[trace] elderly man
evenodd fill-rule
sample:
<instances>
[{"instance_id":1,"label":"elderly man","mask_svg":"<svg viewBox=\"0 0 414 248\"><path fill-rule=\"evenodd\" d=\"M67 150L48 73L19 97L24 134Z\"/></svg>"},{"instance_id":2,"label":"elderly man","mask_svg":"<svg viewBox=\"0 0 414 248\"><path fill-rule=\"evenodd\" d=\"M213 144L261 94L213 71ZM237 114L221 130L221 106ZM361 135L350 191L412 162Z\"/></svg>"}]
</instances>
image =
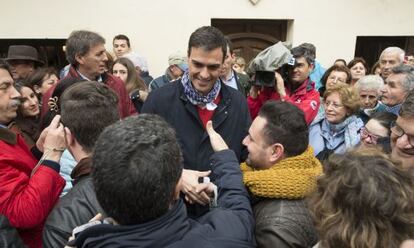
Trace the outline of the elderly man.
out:
<instances>
[{"instance_id":1,"label":"elderly man","mask_svg":"<svg viewBox=\"0 0 414 248\"><path fill-rule=\"evenodd\" d=\"M119 58L128 53L131 52L130 42L129 38L125 35L121 34L117 35L113 38L113 51L116 58Z\"/></svg>"},{"instance_id":2,"label":"elderly man","mask_svg":"<svg viewBox=\"0 0 414 248\"><path fill-rule=\"evenodd\" d=\"M37 50L34 47L25 45L11 45L8 50L8 55L6 61L11 65L11 69L12 75L14 80L21 79L25 79L31 74L32 74L36 67L41 66L45 63L39 59Z\"/></svg>"},{"instance_id":3,"label":"elderly man","mask_svg":"<svg viewBox=\"0 0 414 248\"><path fill-rule=\"evenodd\" d=\"M77 78L89 81L95 81L102 82L115 91L119 99L118 106L121 118L126 117L136 112L135 108L130 99L123 83L120 79L110 74L105 72L106 68L107 57L105 47L105 39L97 33L81 30L79 31L73 31L68 38L66 42L66 57L70 64L69 71L65 78ZM42 114L46 113L48 106L48 101L52 94L55 87L52 87L43 97Z\"/></svg>"},{"instance_id":4,"label":"elderly man","mask_svg":"<svg viewBox=\"0 0 414 248\"><path fill-rule=\"evenodd\" d=\"M244 161L246 151L241 142L246 135L251 122L245 97L234 89L224 84L219 78L227 49L224 35L217 28L206 26L198 29L190 35L188 47L188 56L189 70L185 72L182 78L150 93L142 109L142 113L152 113L160 115L175 129L182 148L184 160L184 168L193 170L206 171L211 169L209 158L213 153L205 128L207 121L212 120L218 133L223 136L224 140L235 153L238 161ZM191 197L198 195L193 186L199 182L195 179L188 183L186 188ZM192 211L197 217L205 211Z\"/></svg>"},{"instance_id":5,"label":"elderly man","mask_svg":"<svg viewBox=\"0 0 414 248\"><path fill-rule=\"evenodd\" d=\"M16 111L20 101L20 94L16 91L9 67L4 61L0 61L0 214L6 216L9 220L12 226L18 230L21 237L28 247L42 247L41 233L44 222L57 200L66 182L59 175L60 166L58 162L65 147L65 143L63 126L60 122L60 116L55 117L49 127L44 130L31 152L23 139L21 135L14 133L6 127L16 116Z\"/></svg>"},{"instance_id":6,"label":"elderly man","mask_svg":"<svg viewBox=\"0 0 414 248\"><path fill-rule=\"evenodd\" d=\"M402 162L403 167L408 168L414 176L414 91L411 91L406 98L402 106L397 119L393 126L391 128L391 142L392 152L391 157Z\"/></svg>"},{"instance_id":7,"label":"elderly man","mask_svg":"<svg viewBox=\"0 0 414 248\"><path fill-rule=\"evenodd\" d=\"M381 95L381 91L384 86L384 81L380 76L376 75L370 75L362 77L358 80L354 86L358 93L360 97L361 103L361 108L360 117L365 124L367 122L372 114L376 112L381 112L385 111L385 105L379 101Z\"/></svg>"},{"instance_id":8,"label":"elderly man","mask_svg":"<svg viewBox=\"0 0 414 248\"><path fill-rule=\"evenodd\" d=\"M383 77L384 81L391 73L392 68L402 64L404 61L405 51L398 47L389 47L385 49L384 49L381 54L379 60L381 75Z\"/></svg>"},{"instance_id":9,"label":"elderly man","mask_svg":"<svg viewBox=\"0 0 414 248\"><path fill-rule=\"evenodd\" d=\"M398 115L399 111L404 100L407 95L414 87L414 67L406 65L400 65L392 68L390 73L385 81L385 85L382 90L382 96L381 100L385 106L385 111Z\"/></svg>"}]
</instances>

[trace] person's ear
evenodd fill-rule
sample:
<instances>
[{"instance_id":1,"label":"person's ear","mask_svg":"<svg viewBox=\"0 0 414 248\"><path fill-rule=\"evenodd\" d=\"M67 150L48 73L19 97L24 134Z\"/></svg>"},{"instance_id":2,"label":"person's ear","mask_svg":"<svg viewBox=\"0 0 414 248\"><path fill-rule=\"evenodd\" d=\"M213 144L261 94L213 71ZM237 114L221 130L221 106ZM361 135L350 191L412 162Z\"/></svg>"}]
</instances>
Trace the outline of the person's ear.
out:
<instances>
[{"instance_id":1,"label":"person's ear","mask_svg":"<svg viewBox=\"0 0 414 248\"><path fill-rule=\"evenodd\" d=\"M41 90L39 86L38 85L34 85L33 88L35 92L35 93L40 94L41 92Z\"/></svg>"},{"instance_id":2,"label":"person's ear","mask_svg":"<svg viewBox=\"0 0 414 248\"><path fill-rule=\"evenodd\" d=\"M315 66L315 62L314 62L312 63L311 63L309 67L311 72L312 70L313 72L313 70Z\"/></svg>"},{"instance_id":3,"label":"person's ear","mask_svg":"<svg viewBox=\"0 0 414 248\"><path fill-rule=\"evenodd\" d=\"M67 146L68 147L74 144L75 141L73 136L69 128L65 127L64 129L65 133L65 138Z\"/></svg>"},{"instance_id":4,"label":"person's ear","mask_svg":"<svg viewBox=\"0 0 414 248\"><path fill-rule=\"evenodd\" d=\"M80 55L81 54L76 54L75 57L75 59L78 64L82 64L83 65L85 61L84 60L84 56Z\"/></svg>"},{"instance_id":5,"label":"person's ear","mask_svg":"<svg viewBox=\"0 0 414 248\"><path fill-rule=\"evenodd\" d=\"M284 149L283 145L279 143L274 143L276 144L271 145L270 150L271 148L271 153L269 157L269 162L272 164L274 164L281 160L284 156Z\"/></svg>"}]
</instances>

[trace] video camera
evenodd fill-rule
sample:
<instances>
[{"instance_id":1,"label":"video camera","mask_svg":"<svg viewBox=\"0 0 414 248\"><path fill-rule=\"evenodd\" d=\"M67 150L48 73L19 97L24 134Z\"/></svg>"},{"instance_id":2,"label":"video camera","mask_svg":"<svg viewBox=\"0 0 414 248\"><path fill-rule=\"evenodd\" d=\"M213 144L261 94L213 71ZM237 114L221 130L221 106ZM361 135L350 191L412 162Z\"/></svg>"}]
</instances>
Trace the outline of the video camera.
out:
<instances>
[{"instance_id":1,"label":"video camera","mask_svg":"<svg viewBox=\"0 0 414 248\"><path fill-rule=\"evenodd\" d=\"M274 88L275 86L275 72L279 73L286 82L287 78L289 67L294 67L296 63L295 58L291 55L290 51L282 42L278 42L262 51L250 62L247 70L248 74L252 76L251 84L257 86L269 87Z\"/></svg>"},{"instance_id":2,"label":"video camera","mask_svg":"<svg viewBox=\"0 0 414 248\"><path fill-rule=\"evenodd\" d=\"M275 71L279 73L282 77L285 82L288 80L288 73L289 67L294 67L296 62L294 57L292 57L289 61L289 62L284 64L274 71L255 71L253 78L250 82L252 85L265 87L274 88L276 83L275 75Z\"/></svg>"}]
</instances>

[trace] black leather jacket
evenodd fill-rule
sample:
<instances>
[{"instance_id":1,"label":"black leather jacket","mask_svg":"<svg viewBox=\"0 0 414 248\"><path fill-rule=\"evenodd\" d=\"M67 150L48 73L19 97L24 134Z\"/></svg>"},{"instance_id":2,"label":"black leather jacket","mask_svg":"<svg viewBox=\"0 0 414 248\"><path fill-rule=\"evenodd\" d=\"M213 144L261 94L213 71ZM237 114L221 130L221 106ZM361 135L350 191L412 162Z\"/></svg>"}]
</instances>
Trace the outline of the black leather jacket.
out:
<instances>
[{"instance_id":1,"label":"black leather jacket","mask_svg":"<svg viewBox=\"0 0 414 248\"><path fill-rule=\"evenodd\" d=\"M4 215L0 215L0 247L17 248L21 248L26 247L20 237L16 229L10 225L10 224L8 220Z\"/></svg>"},{"instance_id":2,"label":"black leather jacket","mask_svg":"<svg viewBox=\"0 0 414 248\"><path fill-rule=\"evenodd\" d=\"M68 240L72 233L72 230L77 226L85 224L97 214L100 213L104 213L97 200L92 182L92 178L88 175L87 175L80 178L73 188L63 197L59 201L50 214L45 224L43 232L43 247L63 247L67 244Z\"/></svg>"},{"instance_id":3,"label":"black leather jacket","mask_svg":"<svg viewBox=\"0 0 414 248\"><path fill-rule=\"evenodd\" d=\"M258 202L253 208L256 222L255 233L258 247L276 247L280 248L295 247L311 247L317 243L318 239L310 214L303 200L266 199Z\"/></svg>"}]
</instances>

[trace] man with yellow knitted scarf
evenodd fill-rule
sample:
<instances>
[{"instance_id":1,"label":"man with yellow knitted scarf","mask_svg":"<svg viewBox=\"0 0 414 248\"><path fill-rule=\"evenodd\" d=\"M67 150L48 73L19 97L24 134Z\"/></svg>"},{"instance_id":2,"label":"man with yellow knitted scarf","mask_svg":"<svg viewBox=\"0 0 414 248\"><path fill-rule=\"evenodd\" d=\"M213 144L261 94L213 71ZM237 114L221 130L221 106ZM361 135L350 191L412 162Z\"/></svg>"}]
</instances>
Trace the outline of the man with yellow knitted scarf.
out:
<instances>
[{"instance_id":1,"label":"man with yellow knitted scarf","mask_svg":"<svg viewBox=\"0 0 414 248\"><path fill-rule=\"evenodd\" d=\"M307 208L303 198L315 189L317 177L322 173L322 166L313 154L312 148L308 144L308 129L303 112L291 103L268 101L262 108L250 127L248 136L243 140L243 144L248 147L249 155L245 163L241 164L244 183L252 195L252 203L256 221L255 231L258 247L311 247L317 243L317 235Z\"/></svg>"}]
</instances>

